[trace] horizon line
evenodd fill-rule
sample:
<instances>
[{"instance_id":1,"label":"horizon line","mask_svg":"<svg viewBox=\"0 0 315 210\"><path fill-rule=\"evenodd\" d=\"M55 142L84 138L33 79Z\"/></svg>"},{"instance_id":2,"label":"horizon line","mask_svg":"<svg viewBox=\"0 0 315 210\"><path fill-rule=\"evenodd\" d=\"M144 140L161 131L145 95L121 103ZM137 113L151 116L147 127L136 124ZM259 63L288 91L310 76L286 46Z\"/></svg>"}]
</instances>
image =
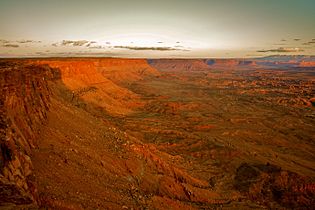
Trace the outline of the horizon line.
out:
<instances>
[{"instance_id":1,"label":"horizon line","mask_svg":"<svg viewBox=\"0 0 315 210\"><path fill-rule=\"evenodd\" d=\"M144 57L125 57L105 56L55 56L0 56L0 59L59 59L57 58L68 59L82 58L89 59L96 59L94 58L101 59L135 59L133 60L140 59L154 60L157 59L181 59L185 60L194 59L251 59L264 58L276 56L289 56L293 57L297 56L314 57L315 57L315 53L314 55L306 55L302 54L292 55L277 54L273 55L258 56L246 57L161 57L155 58L157 57L152 58Z\"/></svg>"}]
</instances>

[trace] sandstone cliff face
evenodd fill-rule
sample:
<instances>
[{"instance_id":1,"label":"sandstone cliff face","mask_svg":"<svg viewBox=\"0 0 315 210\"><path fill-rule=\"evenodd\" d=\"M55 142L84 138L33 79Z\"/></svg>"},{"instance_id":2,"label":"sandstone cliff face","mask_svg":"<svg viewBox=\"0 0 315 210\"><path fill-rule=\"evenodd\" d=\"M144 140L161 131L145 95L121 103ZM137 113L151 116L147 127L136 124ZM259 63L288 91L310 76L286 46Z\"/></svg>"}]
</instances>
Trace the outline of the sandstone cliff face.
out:
<instances>
[{"instance_id":1,"label":"sandstone cliff face","mask_svg":"<svg viewBox=\"0 0 315 210\"><path fill-rule=\"evenodd\" d=\"M190 60L184 59L163 59L161 60L155 59L148 61L151 66L162 71L200 71L209 69L209 67L205 61L201 59L188 59Z\"/></svg>"},{"instance_id":2,"label":"sandstone cliff face","mask_svg":"<svg viewBox=\"0 0 315 210\"><path fill-rule=\"evenodd\" d=\"M302 67L315 67L315 61L304 61L300 62L299 66Z\"/></svg>"},{"instance_id":3,"label":"sandstone cliff face","mask_svg":"<svg viewBox=\"0 0 315 210\"><path fill-rule=\"evenodd\" d=\"M104 59L96 60L94 64L98 71L102 73L102 75L111 80L118 83L123 82L130 82L140 80L142 80L144 76L159 76L160 72L154 68L151 67L145 59L117 59L112 58L108 59Z\"/></svg>"},{"instance_id":4,"label":"sandstone cliff face","mask_svg":"<svg viewBox=\"0 0 315 210\"><path fill-rule=\"evenodd\" d=\"M51 59L45 60L35 61L35 63L42 64L48 64L50 67L58 69L62 75L61 78L66 87L74 93L75 97L79 97L88 102L104 108L108 113L120 115L131 113L133 108L138 107L142 105L137 95L125 88L121 87L118 83L125 82L130 82L142 79L145 76L151 75L152 76L158 76L159 72L147 64L147 60L135 59L112 59L61 59L55 60Z\"/></svg>"},{"instance_id":5,"label":"sandstone cliff face","mask_svg":"<svg viewBox=\"0 0 315 210\"><path fill-rule=\"evenodd\" d=\"M223 68L240 67L253 67L257 65L256 61L255 60L247 59L208 59L204 61L212 68Z\"/></svg>"},{"instance_id":6,"label":"sandstone cliff face","mask_svg":"<svg viewBox=\"0 0 315 210\"><path fill-rule=\"evenodd\" d=\"M207 64L210 65L223 66L227 67L231 67L239 65L239 60L235 59L209 59L211 60L206 60Z\"/></svg>"},{"instance_id":7,"label":"sandstone cliff face","mask_svg":"<svg viewBox=\"0 0 315 210\"><path fill-rule=\"evenodd\" d=\"M1 61L0 64L0 117L1 115L0 127L1 137L0 142L1 146L0 151L0 203L28 204L32 203L36 203L36 190L34 181L32 175L31 149L36 147L36 138L38 134L39 126L46 120L46 113L49 108L49 97L50 91L48 87L48 80L51 80L54 76L50 68L29 66L22 63Z\"/></svg>"}]
</instances>

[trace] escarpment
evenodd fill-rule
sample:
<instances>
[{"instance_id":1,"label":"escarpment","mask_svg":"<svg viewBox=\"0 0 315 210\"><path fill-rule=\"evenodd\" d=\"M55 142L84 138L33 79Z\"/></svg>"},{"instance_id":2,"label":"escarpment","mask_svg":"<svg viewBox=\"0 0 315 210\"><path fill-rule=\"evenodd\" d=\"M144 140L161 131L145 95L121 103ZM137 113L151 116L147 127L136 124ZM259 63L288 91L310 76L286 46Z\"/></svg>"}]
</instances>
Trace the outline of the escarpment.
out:
<instances>
[{"instance_id":1,"label":"escarpment","mask_svg":"<svg viewBox=\"0 0 315 210\"><path fill-rule=\"evenodd\" d=\"M37 144L39 128L45 121L47 117L47 112L49 108L50 92L48 81L56 78L59 75L50 68L46 66L42 66L28 65L22 62L12 61L0 61L0 106L1 123L0 175L0 203L27 204L37 203L36 183L32 173L31 150L35 148Z\"/></svg>"},{"instance_id":2,"label":"escarpment","mask_svg":"<svg viewBox=\"0 0 315 210\"><path fill-rule=\"evenodd\" d=\"M133 207L139 205L145 207L160 208L164 205L173 205L175 209L180 207L191 208L180 202L203 202L213 205L227 202L221 195L210 190L207 181L194 178L184 169L177 166L173 162L173 157L158 150L155 146L142 143L140 138L129 135L107 119L104 114L101 118L103 112L113 116L127 114L137 106L127 106L131 103L143 103L138 95L124 87L125 83L141 80L147 77L154 77L159 76L159 72L142 60L76 60L11 60L1 61L1 171L0 182L1 191L0 205L15 208L32 208L45 207L61 209L72 209L105 207L120 208L122 204ZM95 108L94 112L78 105L77 100ZM91 187L95 193L91 199ZM72 193L81 193L73 198ZM103 201L105 192L108 201Z\"/></svg>"},{"instance_id":3,"label":"escarpment","mask_svg":"<svg viewBox=\"0 0 315 210\"><path fill-rule=\"evenodd\" d=\"M88 102L104 108L110 113L119 115L124 114L131 113L133 109L142 105L138 95L121 86L120 83L125 83L132 82L143 79L146 76L158 76L160 73L155 69L148 65L147 61L143 59L116 59L112 58L102 59L90 59L78 58L76 59L48 59L36 61L34 63L43 64L47 64L53 68L58 68L61 73L61 78L64 85L76 95L81 95L79 96Z\"/></svg>"}]
</instances>

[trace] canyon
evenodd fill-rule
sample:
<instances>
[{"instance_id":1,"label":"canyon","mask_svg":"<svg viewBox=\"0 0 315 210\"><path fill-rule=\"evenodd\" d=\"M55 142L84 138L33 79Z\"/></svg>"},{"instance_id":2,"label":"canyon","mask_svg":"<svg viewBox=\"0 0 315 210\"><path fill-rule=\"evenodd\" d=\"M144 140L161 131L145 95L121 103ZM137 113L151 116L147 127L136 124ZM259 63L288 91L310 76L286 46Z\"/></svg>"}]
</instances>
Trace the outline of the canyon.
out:
<instances>
[{"instance_id":1,"label":"canyon","mask_svg":"<svg viewBox=\"0 0 315 210\"><path fill-rule=\"evenodd\" d=\"M315 56L271 56L262 58L244 59L133 59L111 58L52 58L0 59L0 137L0 208L11 209L241 209L311 209L315 202Z\"/></svg>"}]
</instances>

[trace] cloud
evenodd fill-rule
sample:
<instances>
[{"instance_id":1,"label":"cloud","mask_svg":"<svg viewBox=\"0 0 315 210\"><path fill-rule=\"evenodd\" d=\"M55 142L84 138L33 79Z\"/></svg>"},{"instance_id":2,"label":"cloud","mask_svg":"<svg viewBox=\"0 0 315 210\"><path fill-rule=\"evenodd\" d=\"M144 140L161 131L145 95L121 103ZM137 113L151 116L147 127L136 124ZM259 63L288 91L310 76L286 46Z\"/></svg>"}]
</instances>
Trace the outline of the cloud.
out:
<instances>
[{"instance_id":1,"label":"cloud","mask_svg":"<svg viewBox=\"0 0 315 210\"><path fill-rule=\"evenodd\" d=\"M32 43L34 41L32 40L20 40L22 41L17 41L17 42L22 44L27 43Z\"/></svg>"},{"instance_id":2,"label":"cloud","mask_svg":"<svg viewBox=\"0 0 315 210\"><path fill-rule=\"evenodd\" d=\"M160 41L158 42L156 42L160 44L164 42Z\"/></svg>"},{"instance_id":3,"label":"cloud","mask_svg":"<svg viewBox=\"0 0 315 210\"><path fill-rule=\"evenodd\" d=\"M315 38L314 40L307 42L306 42L301 45L308 45L315 44Z\"/></svg>"},{"instance_id":4,"label":"cloud","mask_svg":"<svg viewBox=\"0 0 315 210\"><path fill-rule=\"evenodd\" d=\"M281 47L276 49L260 50L256 51L259 52L265 52L263 53L268 52L300 52L304 51L303 49L299 48L287 48Z\"/></svg>"},{"instance_id":5,"label":"cloud","mask_svg":"<svg viewBox=\"0 0 315 210\"><path fill-rule=\"evenodd\" d=\"M2 39L0 39L0 43L5 44L10 43L10 41Z\"/></svg>"},{"instance_id":6,"label":"cloud","mask_svg":"<svg viewBox=\"0 0 315 210\"><path fill-rule=\"evenodd\" d=\"M90 49L103 49L106 47L99 45L95 45L97 46L86 46Z\"/></svg>"},{"instance_id":7,"label":"cloud","mask_svg":"<svg viewBox=\"0 0 315 210\"><path fill-rule=\"evenodd\" d=\"M0 39L0 43L5 44L10 44L14 45L19 44L36 43L41 43L41 41L31 40L23 40L25 39L21 40L14 40L16 41L10 40Z\"/></svg>"},{"instance_id":8,"label":"cloud","mask_svg":"<svg viewBox=\"0 0 315 210\"><path fill-rule=\"evenodd\" d=\"M44 52L35 52L35 54L40 55L46 55L46 53Z\"/></svg>"},{"instance_id":9,"label":"cloud","mask_svg":"<svg viewBox=\"0 0 315 210\"><path fill-rule=\"evenodd\" d=\"M288 40L285 39L280 40L284 42Z\"/></svg>"},{"instance_id":10,"label":"cloud","mask_svg":"<svg viewBox=\"0 0 315 210\"><path fill-rule=\"evenodd\" d=\"M62 46L83 46L89 43L91 42L87 40L74 40L76 41L72 40L63 40L61 43Z\"/></svg>"},{"instance_id":11,"label":"cloud","mask_svg":"<svg viewBox=\"0 0 315 210\"><path fill-rule=\"evenodd\" d=\"M86 47L88 47L90 49L101 49L112 48L112 46L108 46L110 43L108 42L106 42L107 46L102 45L99 44L95 45L95 43L98 43L93 41L86 45Z\"/></svg>"},{"instance_id":12,"label":"cloud","mask_svg":"<svg viewBox=\"0 0 315 210\"><path fill-rule=\"evenodd\" d=\"M94 44L98 42L86 40L63 40L60 42L56 42L51 44L51 46L57 47L62 46L69 46L80 47L82 46L89 47Z\"/></svg>"},{"instance_id":13,"label":"cloud","mask_svg":"<svg viewBox=\"0 0 315 210\"><path fill-rule=\"evenodd\" d=\"M15 42L22 44L29 43L41 43L41 41L29 40L20 40L18 41Z\"/></svg>"},{"instance_id":14,"label":"cloud","mask_svg":"<svg viewBox=\"0 0 315 210\"><path fill-rule=\"evenodd\" d=\"M292 40L296 41L300 41L302 39L296 38Z\"/></svg>"},{"instance_id":15,"label":"cloud","mask_svg":"<svg viewBox=\"0 0 315 210\"><path fill-rule=\"evenodd\" d=\"M117 57L126 56L130 56L130 54L114 53L106 51L107 52L94 52L84 51L80 51L78 52L36 52L35 51L34 56L47 57L55 57L53 56L60 57L71 57L75 56L80 57L86 57L90 56L91 57L95 56L100 57Z\"/></svg>"},{"instance_id":16,"label":"cloud","mask_svg":"<svg viewBox=\"0 0 315 210\"><path fill-rule=\"evenodd\" d=\"M2 47L13 48L17 48L20 46L16 44L5 44L3 45L2 46Z\"/></svg>"},{"instance_id":17,"label":"cloud","mask_svg":"<svg viewBox=\"0 0 315 210\"><path fill-rule=\"evenodd\" d=\"M91 41L85 46L88 47L89 47L93 44L98 43L95 41Z\"/></svg>"},{"instance_id":18,"label":"cloud","mask_svg":"<svg viewBox=\"0 0 315 210\"><path fill-rule=\"evenodd\" d=\"M119 48L123 49L136 50L143 51L147 50L158 51L173 51L180 50L180 51L184 49L173 48L171 47L146 47L130 46L114 46L114 48Z\"/></svg>"}]
</instances>

